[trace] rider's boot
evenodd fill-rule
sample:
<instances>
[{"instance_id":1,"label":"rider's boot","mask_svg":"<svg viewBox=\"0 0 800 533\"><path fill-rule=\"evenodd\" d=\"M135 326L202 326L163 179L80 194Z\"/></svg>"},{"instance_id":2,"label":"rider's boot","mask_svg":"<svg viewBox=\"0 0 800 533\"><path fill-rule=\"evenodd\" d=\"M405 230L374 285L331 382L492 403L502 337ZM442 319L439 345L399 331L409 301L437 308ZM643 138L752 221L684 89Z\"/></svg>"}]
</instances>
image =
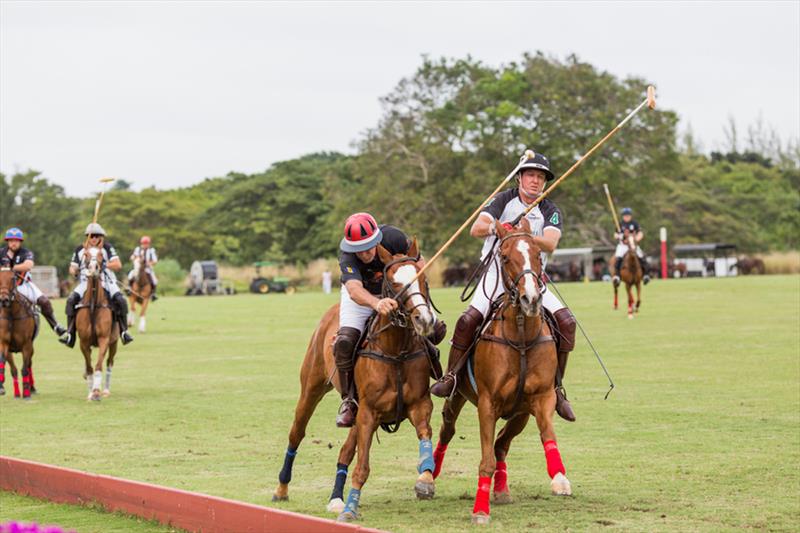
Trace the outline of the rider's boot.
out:
<instances>
[{"instance_id":1,"label":"rider's boot","mask_svg":"<svg viewBox=\"0 0 800 533\"><path fill-rule=\"evenodd\" d=\"M615 257L615 264L614 275L612 279L612 283L616 286L620 284L620 273L622 262L623 257Z\"/></svg>"},{"instance_id":2,"label":"rider's boot","mask_svg":"<svg viewBox=\"0 0 800 533\"><path fill-rule=\"evenodd\" d=\"M649 271L649 265L644 257L638 257L643 274L643 282L645 285L649 283L651 279L648 273Z\"/></svg>"},{"instance_id":3,"label":"rider's boot","mask_svg":"<svg viewBox=\"0 0 800 533\"><path fill-rule=\"evenodd\" d=\"M75 323L76 307L82 297L76 292L72 292L66 301L65 311L67 318L68 325L67 326L67 334L58 340L70 348L74 347L76 340L76 328Z\"/></svg>"},{"instance_id":4,"label":"rider's boot","mask_svg":"<svg viewBox=\"0 0 800 533\"><path fill-rule=\"evenodd\" d=\"M462 367L466 359L466 352L472 344L476 332L483 322L483 314L470 305L462 314L457 322L451 343L451 347L448 358L448 372L431 387L430 393L439 397L448 397L453 393L456 381L456 376Z\"/></svg>"},{"instance_id":5,"label":"rider's boot","mask_svg":"<svg viewBox=\"0 0 800 533\"><path fill-rule=\"evenodd\" d=\"M158 298L157 293L156 295L157 286L156 284L152 284L152 289L150 298L153 302L157 300Z\"/></svg>"},{"instance_id":6,"label":"rider's boot","mask_svg":"<svg viewBox=\"0 0 800 533\"><path fill-rule=\"evenodd\" d=\"M67 329L58 323L57 319L55 318L53 308L51 303L47 297L43 295L44 296L39 297L36 303L40 307L42 315L43 315L50 326L56 333L60 337L66 333L67 333Z\"/></svg>"},{"instance_id":7,"label":"rider's boot","mask_svg":"<svg viewBox=\"0 0 800 533\"><path fill-rule=\"evenodd\" d=\"M127 315L128 311L127 302L121 292L117 292L113 298L117 314L120 331L120 338L124 346L135 340L133 338L127 330Z\"/></svg>"},{"instance_id":8,"label":"rider's boot","mask_svg":"<svg viewBox=\"0 0 800 533\"><path fill-rule=\"evenodd\" d=\"M334 357L340 379L342 403L337 414L336 427L353 427L357 413L357 405L354 399L355 394L354 371L354 353L361 334L358 329L346 326L339 329L333 346Z\"/></svg>"},{"instance_id":9,"label":"rider's boot","mask_svg":"<svg viewBox=\"0 0 800 533\"><path fill-rule=\"evenodd\" d=\"M437 320L434 326L434 330L432 334L425 338L425 342L431 366L431 374L434 379L439 379L443 376L440 358L440 352L436 345L440 344L446 335L447 329L446 324L442 320Z\"/></svg>"},{"instance_id":10,"label":"rider's boot","mask_svg":"<svg viewBox=\"0 0 800 533\"><path fill-rule=\"evenodd\" d=\"M559 346L557 355L558 363L555 386L556 396L556 412L564 419L571 422L575 421L576 417L568 400L563 385L563 379L569 354L574 349L575 341L576 320L574 316L568 308L562 308L554 313L554 317L557 322L561 336L559 342Z\"/></svg>"}]
</instances>

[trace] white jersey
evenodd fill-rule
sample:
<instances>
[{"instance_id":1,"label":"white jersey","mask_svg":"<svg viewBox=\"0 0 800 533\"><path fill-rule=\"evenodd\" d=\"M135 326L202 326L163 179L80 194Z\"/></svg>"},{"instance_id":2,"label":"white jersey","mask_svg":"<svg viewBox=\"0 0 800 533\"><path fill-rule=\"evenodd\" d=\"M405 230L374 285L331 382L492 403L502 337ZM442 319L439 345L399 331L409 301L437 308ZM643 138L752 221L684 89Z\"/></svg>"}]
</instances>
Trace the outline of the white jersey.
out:
<instances>
[{"instance_id":1,"label":"white jersey","mask_svg":"<svg viewBox=\"0 0 800 533\"><path fill-rule=\"evenodd\" d=\"M83 245L79 245L74 251L71 262L71 266L80 267L80 280L85 282L87 275L87 266L84 261L85 250ZM103 246L100 248L104 265L106 265L112 260L118 258L118 255L114 247L107 242L104 242ZM111 277L114 277L112 272Z\"/></svg>"},{"instance_id":2,"label":"white jersey","mask_svg":"<svg viewBox=\"0 0 800 533\"><path fill-rule=\"evenodd\" d=\"M520 198L518 187L501 192L497 195L482 209L481 214L486 213L502 223L512 221L529 207ZM545 228L552 228L561 232L562 224L562 216L558 207L546 197L525 216L529 222L533 236L542 236ZM495 241L495 235L490 235L485 240L481 254L482 259L492 251L492 246ZM546 265L548 254L541 251L542 270Z\"/></svg>"},{"instance_id":3,"label":"white jersey","mask_svg":"<svg viewBox=\"0 0 800 533\"><path fill-rule=\"evenodd\" d=\"M157 253L155 249L151 247L144 249L139 246L137 246L132 253L132 258L140 257L144 253L145 260L149 263L158 261Z\"/></svg>"}]
</instances>

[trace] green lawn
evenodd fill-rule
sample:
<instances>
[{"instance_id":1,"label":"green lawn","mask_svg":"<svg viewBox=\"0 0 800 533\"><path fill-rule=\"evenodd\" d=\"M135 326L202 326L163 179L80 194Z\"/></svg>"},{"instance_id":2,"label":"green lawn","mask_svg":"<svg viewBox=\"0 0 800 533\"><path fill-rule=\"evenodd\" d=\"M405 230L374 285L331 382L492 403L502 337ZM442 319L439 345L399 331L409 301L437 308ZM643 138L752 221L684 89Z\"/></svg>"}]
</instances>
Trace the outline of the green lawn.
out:
<instances>
[{"instance_id":1,"label":"green lawn","mask_svg":"<svg viewBox=\"0 0 800 533\"><path fill-rule=\"evenodd\" d=\"M582 337L571 358L566 383L579 422L556 422L560 450L575 494L572 498L551 497L542 449L533 424L515 442L508 457L510 487L517 503L493 507L491 530L520 531L532 528L585 530L618 529L644 531L764 529L800 530L800 276L772 276L725 279L655 281L645 288L641 313L630 322L623 311L611 312L612 292L609 284L563 284L559 287L599 350L618 386L605 402L606 379ZM48 330L38 339L35 361L38 396L28 403L0 397L0 454L268 505L282 461L299 386L298 370L309 337L320 315L338 296L308 293L292 295L163 298L150 308L149 332L119 352L110 399L87 403L80 351L61 347ZM475 410L469 405L464 411L433 501L417 502L413 495L418 449L415 433L407 422L396 435L382 434L372 449L372 471L362 495L363 525L395 531L461 531L468 525L477 478L479 443ZM331 393L319 406L296 460L289 500L279 508L327 517L324 508L331 490L337 455L346 433L333 425L338 399ZM12 519L36 520L82 531L167 531L158 526L96 511L53 505L0 492L0 523ZM456 290L438 290L434 298L451 327L462 309ZM438 432L441 401L437 399L433 427Z\"/></svg>"}]
</instances>

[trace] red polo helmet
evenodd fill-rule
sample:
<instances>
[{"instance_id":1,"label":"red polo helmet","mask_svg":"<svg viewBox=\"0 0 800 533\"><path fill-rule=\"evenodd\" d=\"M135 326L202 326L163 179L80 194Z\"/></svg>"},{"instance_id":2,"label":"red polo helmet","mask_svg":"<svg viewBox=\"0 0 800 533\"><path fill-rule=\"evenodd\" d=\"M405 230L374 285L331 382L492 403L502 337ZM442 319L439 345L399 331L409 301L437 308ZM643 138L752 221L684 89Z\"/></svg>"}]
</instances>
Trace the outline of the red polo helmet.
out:
<instances>
[{"instance_id":1,"label":"red polo helmet","mask_svg":"<svg viewBox=\"0 0 800 533\"><path fill-rule=\"evenodd\" d=\"M145 235L140 238L140 244L145 245L145 244L148 245L151 243L151 239L149 236Z\"/></svg>"},{"instance_id":2,"label":"red polo helmet","mask_svg":"<svg viewBox=\"0 0 800 533\"><path fill-rule=\"evenodd\" d=\"M366 212L352 214L346 221L344 229L344 237L340 243L340 249L345 252L355 253L365 251L377 246L380 242L382 238L382 233L374 217Z\"/></svg>"}]
</instances>

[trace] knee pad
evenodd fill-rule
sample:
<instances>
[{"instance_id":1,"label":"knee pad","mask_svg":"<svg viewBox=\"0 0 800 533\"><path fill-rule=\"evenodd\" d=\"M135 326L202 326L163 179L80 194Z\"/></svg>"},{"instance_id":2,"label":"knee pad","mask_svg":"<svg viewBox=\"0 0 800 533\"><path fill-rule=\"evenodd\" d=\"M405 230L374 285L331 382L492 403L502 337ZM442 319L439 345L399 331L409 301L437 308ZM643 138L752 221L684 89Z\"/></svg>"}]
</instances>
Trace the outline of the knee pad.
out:
<instances>
[{"instance_id":1,"label":"knee pad","mask_svg":"<svg viewBox=\"0 0 800 533\"><path fill-rule=\"evenodd\" d=\"M483 322L484 318L480 311L470 305L462 314L457 321L451 343L456 349L465 350L470 346L477 330Z\"/></svg>"},{"instance_id":2,"label":"knee pad","mask_svg":"<svg viewBox=\"0 0 800 533\"><path fill-rule=\"evenodd\" d=\"M564 308L555 312L554 316L557 322L561 336L559 344L559 351L564 352L569 352L573 350L575 345L575 333L577 324L574 316L568 308Z\"/></svg>"},{"instance_id":3,"label":"knee pad","mask_svg":"<svg viewBox=\"0 0 800 533\"><path fill-rule=\"evenodd\" d=\"M72 292L68 298L66 302L65 308L65 312L67 316L73 316L76 305L80 302L81 297L77 292Z\"/></svg>"},{"instance_id":4,"label":"knee pad","mask_svg":"<svg viewBox=\"0 0 800 533\"><path fill-rule=\"evenodd\" d=\"M45 316L52 315L53 313L53 308L51 303L46 296L41 296L36 302L39 306Z\"/></svg>"},{"instance_id":5,"label":"knee pad","mask_svg":"<svg viewBox=\"0 0 800 533\"><path fill-rule=\"evenodd\" d=\"M361 333L360 331L354 328L346 327L342 327L338 332L333 347L334 356L337 366L343 370L351 370L353 366L353 355Z\"/></svg>"}]
</instances>

